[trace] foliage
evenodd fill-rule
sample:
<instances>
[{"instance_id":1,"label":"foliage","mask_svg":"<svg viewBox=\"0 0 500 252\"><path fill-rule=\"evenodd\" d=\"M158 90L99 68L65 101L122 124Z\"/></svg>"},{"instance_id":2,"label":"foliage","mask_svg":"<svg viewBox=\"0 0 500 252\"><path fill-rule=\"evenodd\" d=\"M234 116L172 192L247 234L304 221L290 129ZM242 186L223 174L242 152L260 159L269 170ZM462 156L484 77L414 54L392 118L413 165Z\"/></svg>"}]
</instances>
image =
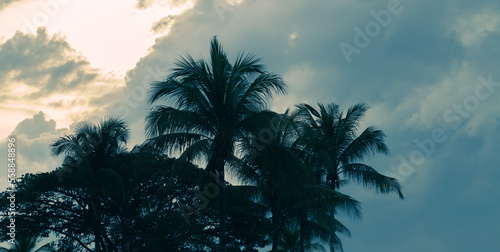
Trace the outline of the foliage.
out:
<instances>
[{"instance_id":1,"label":"foliage","mask_svg":"<svg viewBox=\"0 0 500 252\"><path fill-rule=\"evenodd\" d=\"M401 185L395 179L383 175L364 162L368 156L388 153L383 132L371 126L359 132L360 122L367 110L365 104L356 104L343 113L336 104L318 104L318 108L303 103L282 114L267 110L267 103L274 95L286 93L286 85L279 75L267 72L255 55L241 53L232 64L215 36L211 42L209 60L195 60L190 56L181 57L170 75L164 81L152 83L150 103L165 102L153 107L146 118L147 141L130 151L125 150L129 134L128 125L122 119L106 118L95 124L83 122L76 127L74 134L62 136L50 146L52 155L65 157L63 164L50 172L24 175L16 182L16 235L22 237L10 251L33 251L37 241L55 234L58 240L39 249L66 251L253 251L271 244L273 251L326 251L325 244L332 251L343 251L339 233L351 237L349 229L337 220L339 213L361 218L360 202L341 192L342 186L351 180L380 193L396 193L402 199ZM0 225L7 226L10 222L8 197L12 192L0 192ZM242 183L234 186L226 181L226 173L232 175ZM3 235L0 242L9 238Z\"/></svg>"}]
</instances>

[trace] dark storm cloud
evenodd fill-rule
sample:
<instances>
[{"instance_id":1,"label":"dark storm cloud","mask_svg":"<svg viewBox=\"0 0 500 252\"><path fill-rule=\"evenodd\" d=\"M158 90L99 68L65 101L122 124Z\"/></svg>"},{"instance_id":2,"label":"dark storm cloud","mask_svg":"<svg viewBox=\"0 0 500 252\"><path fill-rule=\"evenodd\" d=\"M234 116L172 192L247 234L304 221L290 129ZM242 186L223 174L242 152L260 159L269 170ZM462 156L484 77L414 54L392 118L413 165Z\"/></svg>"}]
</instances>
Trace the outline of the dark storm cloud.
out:
<instances>
[{"instance_id":1,"label":"dark storm cloud","mask_svg":"<svg viewBox=\"0 0 500 252\"><path fill-rule=\"evenodd\" d=\"M290 85L290 95L276 99L288 106L301 101L335 102L350 105L356 102L380 103L393 108L415 95L415 90L419 88L432 87L461 71L468 71L473 78L479 74L486 75L492 72L492 58L487 56L489 50L478 50L484 53L483 61L474 58L476 54L471 55L449 28L461 15L460 9L469 11L467 2L443 1L438 3L431 1L402 1L392 1L399 3L400 13L392 16L388 25L382 29L360 53L352 55L352 62L348 65L338 45L343 41L354 45L355 27L364 28L367 23L374 20L371 11L378 13L387 9L388 1L337 2L319 1L312 3L301 1L267 1L263 2L247 1L231 8L221 8L216 1L198 1L195 7L176 18L176 22L168 36L157 40L149 54L138 62L136 68L128 72L126 80L129 88L143 86L148 79L161 78L161 74L155 74L155 68L170 69L176 59L188 51L195 58L207 55L209 40L217 34L231 57L244 50L253 52L262 57L269 70L291 78L284 78ZM475 59L475 63L462 70L463 63ZM144 114L144 102L138 102L137 108ZM485 42L492 40L494 33Z\"/></svg>"},{"instance_id":2,"label":"dark storm cloud","mask_svg":"<svg viewBox=\"0 0 500 252\"><path fill-rule=\"evenodd\" d=\"M382 172L398 175L398 168L410 160L412 153L423 153L419 164L402 180L406 201L398 201L394 195L382 196L361 190L359 186L349 186L346 191L364 203L365 217L361 222L344 221L353 233L353 239L343 239L346 251L493 251L500 246L494 234L499 234L500 223L496 217L500 204L494 200L500 196L495 187L500 176L498 165L500 106L500 76L498 72L500 53L497 45L500 38L500 1L411 1L407 0L347 1L284 1L247 1L233 6L223 5L218 1L197 1L194 8L177 17L168 36L158 39L147 55L126 76L126 88L111 110L126 116L134 132L144 132L144 119L149 109L146 92L150 83L166 77L176 59L187 52L195 58L207 57L209 42L214 35L218 36L232 60L241 51L256 53L271 72L282 74L291 87L288 96L278 97L273 106L280 109L302 102L335 102L345 108L358 102L367 102L371 107L363 124L374 124L386 133L391 154L366 161ZM362 46L356 44L357 27L367 36L366 26L378 22L378 30L371 30L370 42ZM339 45L344 42L356 47L359 53L350 54L350 63ZM434 130L443 130L446 140L429 144ZM377 18L388 11L392 16L384 25ZM486 85L479 80L478 75L487 80L491 77L491 84ZM399 10L396 14L389 11L390 4ZM426 142L426 147L416 144ZM149 2L141 1L145 7Z\"/></svg>"}]
</instances>

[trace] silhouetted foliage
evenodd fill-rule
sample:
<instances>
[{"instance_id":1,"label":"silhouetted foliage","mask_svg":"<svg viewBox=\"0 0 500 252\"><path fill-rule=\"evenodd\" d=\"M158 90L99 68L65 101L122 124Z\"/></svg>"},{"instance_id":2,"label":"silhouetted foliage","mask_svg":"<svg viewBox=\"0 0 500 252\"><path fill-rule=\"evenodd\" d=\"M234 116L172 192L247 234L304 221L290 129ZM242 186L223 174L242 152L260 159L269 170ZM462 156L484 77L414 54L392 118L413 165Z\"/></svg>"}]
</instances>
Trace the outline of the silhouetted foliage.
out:
<instances>
[{"instance_id":1,"label":"silhouetted foliage","mask_svg":"<svg viewBox=\"0 0 500 252\"><path fill-rule=\"evenodd\" d=\"M343 113L336 104L318 104L318 109L304 103L282 114L267 110L267 101L275 95L286 93L286 86L279 75L266 72L259 59L250 54L239 54L231 65L219 41L214 37L211 43L209 60L195 60L188 55L180 59L170 75L163 81L152 84L150 103L163 101L170 105L155 105L146 118L147 141L128 152L126 148L129 132L127 124L122 119L108 118L96 123L82 122L76 128L74 134L62 136L50 146L52 155L64 157L63 165L50 172L24 175L16 182L16 232L23 249L14 251L30 251L38 240L54 235L58 240L46 246L62 251L252 251L270 245L273 251L324 251L327 243L330 251L343 250L339 233L351 237L350 230L336 219L339 213L357 218L361 216L360 202L340 192L345 183L353 181L381 193L395 193L404 198L398 180L382 175L364 161L371 155L388 153L383 132L371 126L358 133L359 123L368 108L363 104L356 104ZM6 226L10 223L8 198L13 192L0 192L0 225ZM243 184L233 185L226 181L225 172L233 175ZM0 241L6 241L9 236L1 236Z\"/></svg>"}]
</instances>

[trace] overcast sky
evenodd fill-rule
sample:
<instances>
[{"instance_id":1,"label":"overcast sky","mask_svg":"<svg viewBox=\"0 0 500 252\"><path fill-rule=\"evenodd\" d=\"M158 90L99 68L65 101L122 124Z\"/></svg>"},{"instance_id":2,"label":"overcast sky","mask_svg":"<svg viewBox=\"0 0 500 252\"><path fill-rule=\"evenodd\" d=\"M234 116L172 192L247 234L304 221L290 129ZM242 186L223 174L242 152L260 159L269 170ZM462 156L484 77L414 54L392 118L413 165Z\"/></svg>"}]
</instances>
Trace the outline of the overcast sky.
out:
<instances>
[{"instance_id":1,"label":"overcast sky","mask_svg":"<svg viewBox=\"0 0 500 252\"><path fill-rule=\"evenodd\" d=\"M189 52L194 58L207 57L210 39L216 34L232 59L241 51L253 52L262 58L268 70L282 75L290 87L289 95L277 97L270 107L279 112L298 103L335 102L345 109L356 103L366 102L370 107L362 126L374 125L386 133L390 154L365 161L383 173L400 178L406 199L402 201L394 195L378 195L353 184L344 190L363 203L364 215L362 221L342 220L351 230L353 238L343 237L345 251L419 252L424 251L497 251L500 247L500 152L500 46L500 2L496 0L414 0L275 0L119 0L0 0L0 149L1 163L6 164L6 138L15 134L18 145L18 173L51 171L61 163L49 156L48 145L61 135L71 133L75 124L83 120L95 121L106 116L123 116L132 130L130 147L144 141L144 118L150 106L146 104L145 91L151 82L165 77L178 57ZM7 169L0 174L0 187L6 188Z\"/></svg>"}]
</instances>

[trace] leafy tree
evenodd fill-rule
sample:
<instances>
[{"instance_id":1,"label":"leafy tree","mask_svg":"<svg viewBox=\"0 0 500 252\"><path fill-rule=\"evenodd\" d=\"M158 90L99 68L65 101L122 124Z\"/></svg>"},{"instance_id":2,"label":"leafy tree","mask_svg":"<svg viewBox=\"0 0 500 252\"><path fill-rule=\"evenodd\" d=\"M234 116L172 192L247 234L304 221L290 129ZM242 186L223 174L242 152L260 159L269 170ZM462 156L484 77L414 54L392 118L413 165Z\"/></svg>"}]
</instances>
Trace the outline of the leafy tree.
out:
<instances>
[{"instance_id":1,"label":"leafy tree","mask_svg":"<svg viewBox=\"0 0 500 252\"><path fill-rule=\"evenodd\" d=\"M118 170L124 185L125 200L115 202L111 200L102 199L101 212L103 226L111 243L116 251L165 251L217 251L217 233L214 226L218 218L214 208L209 207L192 215L189 223L186 223L180 206L185 203L191 204L197 195L193 190L207 184L206 171L189 163L177 172L173 173L174 159L145 151L133 153L123 153L115 156L124 165ZM57 246L60 251L94 251L90 245L95 242L94 231L91 221L94 217L90 211L89 203L93 196L84 184L75 181L72 173L63 173L59 179L60 169L48 173L26 174L20 179L17 185L16 201L18 213L16 217L16 233L32 235L42 234L44 238L54 232L59 238ZM263 210L248 200L247 196L242 194L239 187L228 186L228 231L231 241L228 245L228 251L255 251L255 247L264 246L264 240L270 229ZM0 212L5 213L8 206L7 192L2 192L0 202ZM2 224L10 222L7 215L3 213Z\"/></svg>"},{"instance_id":2,"label":"leafy tree","mask_svg":"<svg viewBox=\"0 0 500 252\"><path fill-rule=\"evenodd\" d=\"M91 216L89 213L86 203L91 196L88 192L68 179L58 181L58 170L52 172L37 174L26 174L21 177L16 184L16 234L26 237L39 237L44 238L53 233L60 237L64 247L58 246L59 249L64 248L74 250L79 247L88 251L93 251L87 245L93 241L92 229L89 225ZM6 199L9 192L2 192L0 200L0 211L2 215L0 222L3 225L7 224L9 220Z\"/></svg>"},{"instance_id":3,"label":"leafy tree","mask_svg":"<svg viewBox=\"0 0 500 252\"><path fill-rule=\"evenodd\" d=\"M209 172L216 174L223 182L225 178L225 166L235 153L235 143L239 142L246 132L252 130L261 119L267 100L277 93L285 93L286 87L280 75L265 72L260 60L253 55L247 54L239 54L233 64L230 63L219 41L214 37L211 42L210 55L210 61L200 60L196 61L189 55L181 58L165 81L154 83L151 90L152 94L150 99L151 103L164 99L170 101L174 106L155 106L152 111L147 117L147 134L150 138L148 144L164 150L183 152L179 160L193 160L201 157L208 161L206 168ZM220 222L219 227L220 251L226 251L226 201L224 188L221 184L219 196L219 208Z\"/></svg>"}]
</instances>

